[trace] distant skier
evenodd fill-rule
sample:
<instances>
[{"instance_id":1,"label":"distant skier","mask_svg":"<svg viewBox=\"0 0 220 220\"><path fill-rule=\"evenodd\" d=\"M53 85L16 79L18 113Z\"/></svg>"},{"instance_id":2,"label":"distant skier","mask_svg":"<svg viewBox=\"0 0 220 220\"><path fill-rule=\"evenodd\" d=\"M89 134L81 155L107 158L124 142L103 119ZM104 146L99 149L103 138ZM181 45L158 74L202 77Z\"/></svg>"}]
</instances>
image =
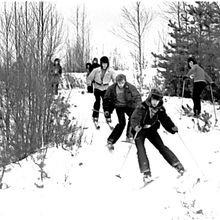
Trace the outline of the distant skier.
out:
<instances>
[{"instance_id":1,"label":"distant skier","mask_svg":"<svg viewBox=\"0 0 220 220\"><path fill-rule=\"evenodd\" d=\"M4 127L4 121L3 112L3 108L2 110L0 106L0 129Z\"/></svg>"},{"instance_id":2,"label":"distant skier","mask_svg":"<svg viewBox=\"0 0 220 220\"><path fill-rule=\"evenodd\" d=\"M137 90L135 86L127 82L126 77L126 76L122 74L118 74L116 78L116 82L107 89L104 99L103 105L105 116L107 121L111 121L111 114L115 108L118 119L118 123L115 127L110 135L107 140L107 146L110 150L113 149L113 145L120 137L125 127L126 123L125 113L128 117L128 122L126 134L128 140L133 137L132 136L130 124L130 117L132 114L137 105L141 103L141 96Z\"/></svg>"},{"instance_id":3,"label":"distant skier","mask_svg":"<svg viewBox=\"0 0 220 220\"><path fill-rule=\"evenodd\" d=\"M174 124L170 118L166 113L166 111L163 105L163 99L162 101L163 96L161 92L156 89L152 89L149 95L145 101L135 109L131 117L131 125L135 134L137 131L137 135L135 139L135 143L137 150L137 154L140 171L143 175L144 182L147 182L151 180L151 170L144 143L146 138L153 144L168 163L173 167L182 175L184 172L184 168L178 159L170 149L166 146L164 144L157 130L159 129L161 123L166 130L172 134L178 133L178 128Z\"/></svg>"},{"instance_id":4,"label":"distant skier","mask_svg":"<svg viewBox=\"0 0 220 220\"><path fill-rule=\"evenodd\" d=\"M90 63L86 63L86 70L87 74L86 75L86 80L90 74L92 70L92 64ZM93 86L92 81L90 85L87 85L87 92L89 93L93 93Z\"/></svg>"},{"instance_id":5,"label":"distant skier","mask_svg":"<svg viewBox=\"0 0 220 220\"><path fill-rule=\"evenodd\" d=\"M54 61L54 62L51 73L51 80L52 86L51 84L52 88L53 94L58 95L58 89L61 76L62 72L62 68L60 64L60 59L58 58L57 57Z\"/></svg>"},{"instance_id":6,"label":"distant skier","mask_svg":"<svg viewBox=\"0 0 220 220\"><path fill-rule=\"evenodd\" d=\"M212 85L214 85L214 83L209 75L205 72L203 68L200 67L197 63L196 59L192 57L189 57L188 60L187 59L189 69L190 69L186 76L183 77L184 80L188 78L188 77L193 78L193 95L192 97L194 105L193 109L194 113L194 116L199 116L201 112L201 97L200 97L202 92L208 83Z\"/></svg>"},{"instance_id":7,"label":"distant skier","mask_svg":"<svg viewBox=\"0 0 220 220\"><path fill-rule=\"evenodd\" d=\"M98 60L95 56L95 58L93 58L91 66L91 71L98 67L100 67L99 63L98 65Z\"/></svg>"},{"instance_id":8,"label":"distant skier","mask_svg":"<svg viewBox=\"0 0 220 220\"><path fill-rule=\"evenodd\" d=\"M103 102L103 100L105 93L111 82L111 81L114 82L115 78L115 72L112 71L109 67L109 61L108 57L104 56L100 58L100 64L101 66L94 69L88 77L87 80L87 85L91 85L92 81L93 82L94 90L95 102L93 107L93 111L92 115L93 119L94 122L98 122L100 106L101 98Z\"/></svg>"}]
</instances>

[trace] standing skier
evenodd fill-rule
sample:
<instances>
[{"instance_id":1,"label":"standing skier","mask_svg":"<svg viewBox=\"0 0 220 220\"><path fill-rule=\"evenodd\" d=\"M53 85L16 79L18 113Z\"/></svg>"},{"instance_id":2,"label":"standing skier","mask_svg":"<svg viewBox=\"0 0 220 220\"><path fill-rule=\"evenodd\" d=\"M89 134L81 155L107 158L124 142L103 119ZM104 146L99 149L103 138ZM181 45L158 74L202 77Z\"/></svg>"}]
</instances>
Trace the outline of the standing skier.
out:
<instances>
[{"instance_id":1,"label":"standing skier","mask_svg":"<svg viewBox=\"0 0 220 220\"><path fill-rule=\"evenodd\" d=\"M58 89L61 76L62 72L62 68L60 64L60 59L58 58L57 57L54 61L54 62L51 73L51 78L52 88L53 94L58 95Z\"/></svg>"},{"instance_id":2,"label":"standing skier","mask_svg":"<svg viewBox=\"0 0 220 220\"><path fill-rule=\"evenodd\" d=\"M184 170L183 166L178 159L174 154L169 148L165 146L158 132L157 131L161 123L166 130L172 134L178 133L178 128L174 124L170 118L166 113L166 111L163 105L163 99L162 101L163 96L161 92L156 89L152 89L149 95L145 101L140 105L136 108L131 117L131 125L133 129L137 134L135 139L135 143L137 150L137 154L140 171L143 175L144 182L147 182L151 180L151 173L149 161L147 156L145 147L144 143L146 138L156 147L165 160L181 174L183 174Z\"/></svg>"},{"instance_id":3,"label":"standing skier","mask_svg":"<svg viewBox=\"0 0 220 220\"><path fill-rule=\"evenodd\" d=\"M98 63L98 59L95 57L92 61L91 67L91 71L98 67L100 67L100 65Z\"/></svg>"},{"instance_id":4,"label":"standing skier","mask_svg":"<svg viewBox=\"0 0 220 220\"><path fill-rule=\"evenodd\" d=\"M110 135L107 140L107 146L110 150L113 149L113 145L120 137L123 131L126 124L125 113L129 117L128 122L126 134L128 140L132 137L130 123L130 118L133 112L137 105L141 103L141 97L135 86L134 86L126 81L126 76L122 74L118 74L116 78L116 83L115 83L109 87L105 95L104 100L103 107L105 115L107 121L111 121L111 113L112 113L114 109L116 109L116 113L118 117L118 123L115 127Z\"/></svg>"},{"instance_id":5,"label":"standing skier","mask_svg":"<svg viewBox=\"0 0 220 220\"><path fill-rule=\"evenodd\" d=\"M86 80L90 74L92 70L92 67L91 63L86 63L86 70L87 74L86 75ZM93 86L92 81L90 85L87 85L87 92L89 93L93 93Z\"/></svg>"},{"instance_id":6,"label":"standing skier","mask_svg":"<svg viewBox=\"0 0 220 220\"><path fill-rule=\"evenodd\" d=\"M108 57L104 56L100 58L100 64L101 66L94 69L88 77L87 80L87 85L91 85L92 81L93 82L94 90L95 102L93 107L93 111L92 118L93 116L93 121L97 123L98 122L100 105L101 98L103 102L104 96L106 91L109 86L110 82L115 80L115 73L111 70L109 68L109 61Z\"/></svg>"},{"instance_id":7,"label":"standing skier","mask_svg":"<svg viewBox=\"0 0 220 220\"><path fill-rule=\"evenodd\" d=\"M214 84L210 76L205 72L203 68L202 68L198 65L196 60L192 57L189 57L188 60L187 59L189 69L190 69L186 76L183 77L184 80L188 78L188 77L193 78L193 97L192 97L194 105L193 109L194 113L194 116L199 116L201 112L201 100L200 96L205 87L206 87L207 83L212 84L210 85Z\"/></svg>"}]
</instances>

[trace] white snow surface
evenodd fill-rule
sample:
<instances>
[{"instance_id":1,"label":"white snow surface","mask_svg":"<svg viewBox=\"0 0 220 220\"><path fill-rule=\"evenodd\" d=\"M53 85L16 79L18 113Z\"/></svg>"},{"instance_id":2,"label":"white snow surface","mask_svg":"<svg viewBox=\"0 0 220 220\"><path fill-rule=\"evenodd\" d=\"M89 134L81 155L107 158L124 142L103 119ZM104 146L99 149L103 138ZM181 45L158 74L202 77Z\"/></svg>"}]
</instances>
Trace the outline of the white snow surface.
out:
<instances>
[{"instance_id":1,"label":"white snow surface","mask_svg":"<svg viewBox=\"0 0 220 220\"><path fill-rule=\"evenodd\" d=\"M202 102L202 109L212 114L212 128L210 132L202 133L195 128L190 118L180 114L181 104L188 104L192 106L192 100L175 97L164 97L164 105L168 114L179 129L179 133L173 135L166 132L161 125L159 132L164 142L177 156L183 164L187 171L181 179L176 178L178 174L162 157L156 149L146 140L145 145L150 163L152 175L159 178L141 190L137 189L142 185L142 176L139 171L135 145L133 145L124 167L120 170L130 144L122 142L125 138L125 131L115 145L115 150L111 155L106 147L107 138L111 131L105 122L104 115L100 113L100 130L96 130L92 122L92 109L94 101L94 94L83 93L84 89L75 89L71 91L63 88L60 93L66 97L70 94L71 113L84 128L83 143L77 155L72 156L71 152L65 151L60 147L49 148L44 169L49 177L44 179L43 188L35 187L39 182L39 168L34 164L33 159L29 157L20 162L20 165L14 164L7 167L8 171L3 178L3 188L0 192L0 220L20 219L25 220L47 220L51 219L80 220L94 219L98 220L139 219L162 220L215 219L220 219L219 207L220 201L220 182L219 169L220 165L219 154L220 149L219 138L220 131L214 127L215 118L213 105L208 102ZM117 117L114 111L112 118L113 124L117 124ZM217 118L220 118L220 112L215 104ZM117 178L115 174L120 174L122 178ZM37 154L32 156L37 157Z\"/></svg>"}]
</instances>

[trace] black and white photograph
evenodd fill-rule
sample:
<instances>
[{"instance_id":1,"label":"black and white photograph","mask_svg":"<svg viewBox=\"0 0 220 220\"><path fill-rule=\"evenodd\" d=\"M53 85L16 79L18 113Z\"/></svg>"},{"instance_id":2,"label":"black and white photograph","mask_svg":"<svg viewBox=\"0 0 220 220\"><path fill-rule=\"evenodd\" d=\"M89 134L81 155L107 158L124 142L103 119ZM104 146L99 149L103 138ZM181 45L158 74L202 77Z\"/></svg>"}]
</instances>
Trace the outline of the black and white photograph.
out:
<instances>
[{"instance_id":1,"label":"black and white photograph","mask_svg":"<svg viewBox=\"0 0 220 220\"><path fill-rule=\"evenodd\" d=\"M0 220L7 220L141 220L220 220L220 179L218 175L220 162L220 1L178 1L92 0L18 1L0 1Z\"/></svg>"}]
</instances>

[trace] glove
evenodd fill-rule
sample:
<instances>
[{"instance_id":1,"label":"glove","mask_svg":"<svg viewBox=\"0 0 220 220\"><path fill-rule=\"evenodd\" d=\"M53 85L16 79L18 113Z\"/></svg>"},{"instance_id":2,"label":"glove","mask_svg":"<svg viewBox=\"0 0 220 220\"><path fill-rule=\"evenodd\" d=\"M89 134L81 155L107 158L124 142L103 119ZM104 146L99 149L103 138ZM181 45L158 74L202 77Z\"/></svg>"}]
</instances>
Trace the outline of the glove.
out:
<instances>
[{"instance_id":1,"label":"glove","mask_svg":"<svg viewBox=\"0 0 220 220\"><path fill-rule=\"evenodd\" d=\"M188 77L189 76L183 76L183 80L186 80Z\"/></svg>"},{"instance_id":2,"label":"glove","mask_svg":"<svg viewBox=\"0 0 220 220\"><path fill-rule=\"evenodd\" d=\"M108 118L110 117L110 113L107 111L105 111L104 114L105 117Z\"/></svg>"},{"instance_id":3,"label":"glove","mask_svg":"<svg viewBox=\"0 0 220 220\"><path fill-rule=\"evenodd\" d=\"M175 126L173 127L172 128L173 134L177 133L178 132L178 128Z\"/></svg>"},{"instance_id":4,"label":"glove","mask_svg":"<svg viewBox=\"0 0 220 220\"><path fill-rule=\"evenodd\" d=\"M141 126L139 125L138 125L134 128L135 132L139 132L141 130Z\"/></svg>"}]
</instances>

